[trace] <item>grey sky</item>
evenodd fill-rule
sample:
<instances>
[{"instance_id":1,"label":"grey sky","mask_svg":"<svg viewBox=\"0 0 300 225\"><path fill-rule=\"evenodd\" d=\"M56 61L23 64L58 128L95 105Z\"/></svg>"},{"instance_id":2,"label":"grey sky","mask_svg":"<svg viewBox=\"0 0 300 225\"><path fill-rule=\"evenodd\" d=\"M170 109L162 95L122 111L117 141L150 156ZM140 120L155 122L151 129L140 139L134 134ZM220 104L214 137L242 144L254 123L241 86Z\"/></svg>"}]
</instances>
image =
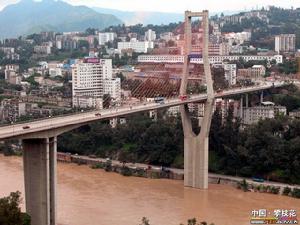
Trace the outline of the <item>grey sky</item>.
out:
<instances>
[{"instance_id":1,"label":"grey sky","mask_svg":"<svg viewBox=\"0 0 300 225\"><path fill-rule=\"evenodd\" d=\"M300 0L63 0L74 5L80 5L95 6L99 7L133 11L153 11L176 12L182 12L188 9L193 11L207 9L214 12L218 12L226 10L242 10L246 9L249 10L257 7L270 5L274 5L288 8L292 6L296 8L296 7L300 7ZM18 2L18 0L0 0L0 10L7 5Z\"/></svg>"}]
</instances>

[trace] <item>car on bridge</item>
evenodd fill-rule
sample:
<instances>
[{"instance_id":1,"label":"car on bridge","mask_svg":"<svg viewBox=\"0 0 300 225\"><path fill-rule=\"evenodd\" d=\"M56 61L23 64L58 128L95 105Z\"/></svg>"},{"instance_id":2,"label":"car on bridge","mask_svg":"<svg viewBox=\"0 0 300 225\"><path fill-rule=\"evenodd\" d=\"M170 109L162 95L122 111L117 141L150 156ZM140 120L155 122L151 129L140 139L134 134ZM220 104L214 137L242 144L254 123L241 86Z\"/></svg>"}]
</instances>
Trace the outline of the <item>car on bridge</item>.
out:
<instances>
[{"instance_id":1,"label":"car on bridge","mask_svg":"<svg viewBox=\"0 0 300 225\"><path fill-rule=\"evenodd\" d=\"M100 113L96 113L95 116L101 116L101 114Z\"/></svg>"},{"instance_id":2,"label":"car on bridge","mask_svg":"<svg viewBox=\"0 0 300 225\"><path fill-rule=\"evenodd\" d=\"M188 57L189 60L194 59L198 59L202 58L202 54L198 53L199 54L195 53L191 53L193 54L189 54Z\"/></svg>"},{"instance_id":3,"label":"car on bridge","mask_svg":"<svg viewBox=\"0 0 300 225\"><path fill-rule=\"evenodd\" d=\"M155 103L165 104L164 103L165 98L163 97L155 97L154 99Z\"/></svg>"},{"instance_id":4,"label":"car on bridge","mask_svg":"<svg viewBox=\"0 0 300 225\"><path fill-rule=\"evenodd\" d=\"M223 93L223 90L219 88L219 89L216 90L216 93L219 94Z\"/></svg>"},{"instance_id":5,"label":"car on bridge","mask_svg":"<svg viewBox=\"0 0 300 225\"><path fill-rule=\"evenodd\" d=\"M30 129L30 126L23 126L23 129Z\"/></svg>"},{"instance_id":6,"label":"car on bridge","mask_svg":"<svg viewBox=\"0 0 300 225\"><path fill-rule=\"evenodd\" d=\"M188 95L180 95L179 98L181 101L184 101L188 99Z\"/></svg>"}]
</instances>

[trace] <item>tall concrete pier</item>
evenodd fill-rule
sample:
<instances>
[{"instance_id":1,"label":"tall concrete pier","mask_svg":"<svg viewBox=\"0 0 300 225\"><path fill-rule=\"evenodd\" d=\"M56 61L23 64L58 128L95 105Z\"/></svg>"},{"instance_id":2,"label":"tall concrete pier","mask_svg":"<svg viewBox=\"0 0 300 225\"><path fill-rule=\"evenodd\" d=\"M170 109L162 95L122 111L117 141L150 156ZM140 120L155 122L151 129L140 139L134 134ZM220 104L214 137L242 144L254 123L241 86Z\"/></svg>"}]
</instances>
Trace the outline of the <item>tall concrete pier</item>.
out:
<instances>
[{"instance_id":1,"label":"tall concrete pier","mask_svg":"<svg viewBox=\"0 0 300 225\"><path fill-rule=\"evenodd\" d=\"M186 95L187 84L189 72L190 59L189 55L191 54L192 28L191 23L192 17L201 17L204 32L203 45L203 53L202 51L204 66L204 71L207 84L207 93L208 97L205 103L204 112L204 116L201 125L201 131L197 136L193 131L191 121L187 105L181 105L181 113L184 135L184 185L188 187L207 189L208 187L208 155L209 133L211 122L214 103L214 97L213 84L208 54L209 30L209 11L197 12L185 11L185 51L183 73L180 90L180 95Z\"/></svg>"},{"instance_id":2,"label":"tall concrete pier","mask_svg":"<svg viewBox=\"0 0 300 225\"><path fill-rule=\"evenodd\" d=\"M23 140L23 149L24 171L25 191L26 211L31 217L32 225L56 225L56 158L57 148L56 137L50 137L52 138L28 139Z\"/></svg>"}]
</instances>

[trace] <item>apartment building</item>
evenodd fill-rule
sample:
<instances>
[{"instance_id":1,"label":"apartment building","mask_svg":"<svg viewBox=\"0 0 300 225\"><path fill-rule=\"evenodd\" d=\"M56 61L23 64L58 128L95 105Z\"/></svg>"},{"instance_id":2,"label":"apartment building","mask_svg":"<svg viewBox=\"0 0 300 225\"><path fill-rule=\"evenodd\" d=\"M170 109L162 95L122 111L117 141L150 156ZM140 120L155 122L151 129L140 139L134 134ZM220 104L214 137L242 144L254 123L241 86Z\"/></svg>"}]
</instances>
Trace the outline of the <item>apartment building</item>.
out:
<instances>
[{"instance_id":1,"label":"apartment building","mask_svg":"<svg viewBox=\"0 0 300 225\"><path fill-rule=\"evenodd\" d=\"M104 45L105 43L115 41L113 40L117 37L116 33L110 32L107 32L103 33L99 33L98 35L99 41L99 45Z\"/></svg>"},{"instance_id":2,"label":"apartment building","mask_svg":"<svg viewBox=\"0 0 300 225\"><path fill-rule=\"evenodd\" d=\"M8 83L12 84L19 85L21 81L21 76L19 76L19 65L11 64L9 64L5 66L5 79Z\"/></svg>"},{"instance_id":3,"label":"apartment building","mask_svg":"<svg viewBox=\"0 0 300 225\"><path fill-rule=\"evenodd\" d=\"M72 72L72 99L73 107L88 108L88 107L95 108L102 108L103 86L103 68L101 63L99 59L95 58L89 58L81 61L73 65Z\"/></svg>"},{"instance_id":4,"label":"apartment building","mask_svg":"<svg viewBox=\"0 0 300 225\"><path fill-rule=\"evenodd\" d=\"M249 107L245 107L243 110L243 114L242 123L246 125L251 125L249 124L257 123L259 120L269 118L273 118L277 115L279 114L286 115L287 113L286 107L282 106L274 106L276 105L272 102L262 102L260 106Z\"/></svg>"},{"instance_id":5,"label":"apartment building","mask_svg":"<svg viewBox=\"0 0 300 225\"><path fill-rule=\"evenodd\" d=\"M154 47L154 42L150 41L138 41L135 39L130 40L132 41L127 42L121 41L123 42L118 42L118 50L121 54L122 50L132 49L134 52L141 53L147 53L148 51L148 49L153 49Z\"/></svg>"},{"instance_id":6,"label":"apartment building","mask_svg":"<svg viewBox=\"0 0 300 225\"><path fill-rule=\"evenodd\" d=\"M295 52L296 48L296 35L294 34L283 34L275 36L275 51L279 53L282 52Z\"/></svg>"},{"instance_id":7,"label":"apartment building","mask_svg":"<svg viewBox=\"0 0 300 225\"><path fill-rule=\"evenodd\" d=\"M112 59L101 59L93 57L89 57L80 61L73 65L72 71L73 85L72 84L73 97L72 101L73 103L73 107L78 107L85 108L89 107L94 108L102 108L103 104L103 94L109 94L114 100L119 101L121 100L121 80L118 78L113 78L112 71Z\"/></svg>"},{"instance_id":8,"label":"apartment building","mask_svg":"<svg viewBox=\"0 0 300 225\"><path fill-rule=\"evenodd\" d=\"M149 30L145 32L145 35L144 40L147 41L151 42L156 40L156 35L155 31L154 31L150 29Z\"/></svg>"}]
</instances>

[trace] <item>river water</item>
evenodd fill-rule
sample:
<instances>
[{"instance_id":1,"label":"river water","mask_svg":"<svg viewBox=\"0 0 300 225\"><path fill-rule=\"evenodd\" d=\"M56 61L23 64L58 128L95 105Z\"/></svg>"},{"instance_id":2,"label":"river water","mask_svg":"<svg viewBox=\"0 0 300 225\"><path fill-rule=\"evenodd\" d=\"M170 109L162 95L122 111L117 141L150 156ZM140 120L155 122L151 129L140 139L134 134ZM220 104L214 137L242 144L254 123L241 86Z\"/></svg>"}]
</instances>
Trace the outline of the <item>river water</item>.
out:
<instances>
[{"instance_id":1,"label":"river water","mask_svg":"<svg viewBox=\"0 0 300 225\"><path fill-rule=\"evenodd\" d=\"M66 164L58 163L58 221L59 225L138 225L144 216L149 219L151 225L178 225L184 222L189 218L195 217L200 221L214 222L217 225L249 225L250 216L253 209L296 209L300 214L300 200L288 197L269 194L255 193L249 192L245 193L232 187L224 185L209 185L209 190L197 190L183 187L183 181L165 180L156 180L132 177L124 177L118 174L112 173L108 173L102 170L94 170L84 165ZM19 157L5 157L0 154L0 197L7 196L12 191L20 190L24 194L22 159ZM24 203L22 207L24 210Z\"/></svg>"}]
</instances>

